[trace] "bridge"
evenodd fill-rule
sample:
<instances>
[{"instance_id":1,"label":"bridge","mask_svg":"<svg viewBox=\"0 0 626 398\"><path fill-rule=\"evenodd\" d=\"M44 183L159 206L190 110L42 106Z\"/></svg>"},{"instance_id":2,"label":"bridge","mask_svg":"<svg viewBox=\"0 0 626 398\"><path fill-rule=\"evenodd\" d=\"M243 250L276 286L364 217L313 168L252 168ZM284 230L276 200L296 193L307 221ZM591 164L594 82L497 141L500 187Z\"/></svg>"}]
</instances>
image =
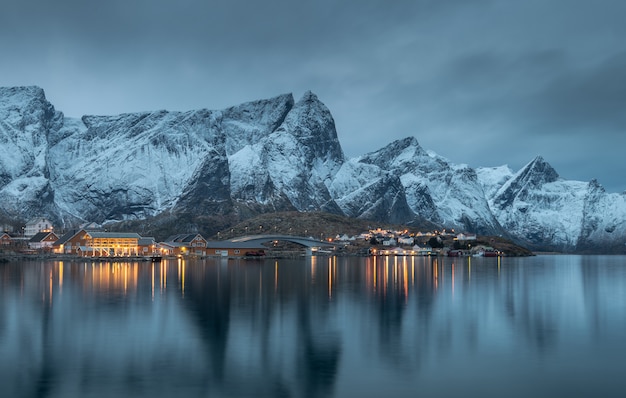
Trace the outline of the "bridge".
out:
<instances>
[{"instance_id":1,"label":"bridge","mask_svg":"<svg viewBox=\"0 0 626 398\"><path fill-rule=\"evenodd\" d=\"M230 239L231 242L238 243L242 243L261 244L276 241L280 241L289 242L303 246L307 248L307 254L312 255L312 248L317 247L335 248L337 246L330 242L299 236L289 235L269 235L256 235L244 236Z\"/></svg>"}]
</instances>

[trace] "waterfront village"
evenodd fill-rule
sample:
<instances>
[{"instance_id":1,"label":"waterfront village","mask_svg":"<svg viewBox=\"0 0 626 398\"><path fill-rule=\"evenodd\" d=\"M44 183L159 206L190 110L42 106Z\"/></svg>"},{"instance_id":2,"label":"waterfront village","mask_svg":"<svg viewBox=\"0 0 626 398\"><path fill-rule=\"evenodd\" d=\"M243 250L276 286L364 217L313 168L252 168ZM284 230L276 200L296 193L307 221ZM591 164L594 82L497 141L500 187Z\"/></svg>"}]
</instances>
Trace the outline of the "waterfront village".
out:
<instances>
[{"instance_id":1,"label":"waterfront village","mask_svg":"<svg viewBox=\"0 0 626 398\"><path fill-rule=\"evenodd\" d=\"M311 255L372 255L395 256L429 256L436 255L459 256L500 256L506 254L480 241L475 234L458 234L453 231L436 231L411 233L377 228L352 236L341 234L328 238L317 238L292 235L262 234L245 236L227 240L208 240L199 233L184 233L173 235L162 241L132 232L111 232L94 223L85 224L76 229L58 233L48 219L40 217L30 221L16 234L11 231L0 232L0 253L31 256L66 256L98 259L121 258L158 261L162 258L191 257L234 257L238 258L279 257ZM444 241L453 243L444 246Z\"/></svg>"}]
</instances>

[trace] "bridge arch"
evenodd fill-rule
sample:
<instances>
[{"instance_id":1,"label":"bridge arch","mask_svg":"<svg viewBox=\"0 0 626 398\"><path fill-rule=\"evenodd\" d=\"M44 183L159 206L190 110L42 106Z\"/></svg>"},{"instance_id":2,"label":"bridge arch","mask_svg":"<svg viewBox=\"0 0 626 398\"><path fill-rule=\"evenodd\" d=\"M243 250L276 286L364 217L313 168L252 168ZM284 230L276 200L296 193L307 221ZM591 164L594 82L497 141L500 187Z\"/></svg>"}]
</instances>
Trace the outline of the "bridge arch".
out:
<instances>
[{"instance_id":1,"label":"bridge arch","mask_svg":"<svg viewBox=\"0 0 626 398\"><path fill-rule=\"evenodd\" d=\"M254 235L238 237L230 239L231 242L240 243L262 244L277 241L284 241L289 242L310 248L317 247L337 247L333 243L310 238L291 235L273 235L269 234L267 235Z\"/></svg>"}]
</instances>

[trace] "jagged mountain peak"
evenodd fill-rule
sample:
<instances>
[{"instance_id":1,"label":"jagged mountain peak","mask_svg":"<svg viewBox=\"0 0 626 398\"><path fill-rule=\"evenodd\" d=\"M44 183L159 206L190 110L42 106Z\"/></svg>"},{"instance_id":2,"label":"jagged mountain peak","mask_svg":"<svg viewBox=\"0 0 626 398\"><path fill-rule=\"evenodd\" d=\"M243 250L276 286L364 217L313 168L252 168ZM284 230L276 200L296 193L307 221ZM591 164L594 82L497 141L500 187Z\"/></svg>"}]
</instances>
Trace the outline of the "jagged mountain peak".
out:
<instances>
[{"instance_id":1,"label":"jagged mountain peak","mask_svg":"<svg viewBox=\"0 0 626 398\"><path fill-rule=\"evenodd\" d=\"M606 193L606 191L604 187L598 182L598 180L594 178L589 183L589 191L599 192L600 193Z\"/></svg>"},{"instance_id":2,"label":"jagged mountain peak","mask_svg":"<svg viewBox=\"0 0 626 398\"><path fill-rule=\"evenodd\" d=\"M13 105L17 105L17 103L34 98L41 99L45 99L45 94L44 90L40 87L36 86L18 86L14 87L0 87L0 103L10 103Z\"/></svg>"},{"instance_id":3,"label":"jagged mountain peak","mask_svg":"<svg viewBox=\"0 0 626 398\"><path fill-rule=\"evenodd\" d=\"M251 101L246 102L226 108L221 112L225 115L236 115L238 120L245 123L248 122L258 122L259 117L263 121L279 108L280 112L286 114L285 109L288 111L292 109L295 103L293 95L290 93L285 93L270 98ZM273 120L276 118L269 117ZM277 124L274 129L278 127ZM282 124L282 119L280 121Z\"/></svg>"},{"instance_id":4,"label":"jagged mountain peak","mask_svg":"<svg viewBox=\"0 0 626 398\"><path fill-rule=\"evenodd\" d=\"M310 90L306 90L303 94L300 100L302 102L318 102L319 100L316 94L315 94Z\"/></svg>"},{"instance_id":5,"label":"jagged mountain peak","mask_svg":"<svg viewBox=\"0 0 626 398\"><path fill-rule=\"evenodd\" d=\"M335 123L330 111L311 91L306 91L300 100L295 103L293 107L286 116L282 124L277 130L279 132L286 132L294 136L298 141L300 145L310 148L308 161L313 159L309 156L319 156L331 161L344 162L344 156L335 127Z\"/></svg>"},{"instance_id":6,"label":"jagged mountain peak","mask_svg":"<svg viewBox=\"0 0 626 398\"><path fill-rule=\"evenodd\" d=\"M361 181L360 185L365 187L390 176L399 176L409 209L418 217L426 218L445 227L474 230L483 233L502 233L501 228L490 211L482 187L479 183L475 170L465 165L454 165L442 157L426 152L419 144L414 136L394 141L378 151L369 153L352 161L356 165L352 167L357 173L367 169L357 167L358 164L378 168L378 170L367 170L370 177ZM342 183L346 186L353 186L359 177L355 175L350 179L353 183ZM343 200L340 205L345 207ZM341 175L344 180L347 176Z\"/></svg>"},{"instance_id":7,"label":"jagged mountain peak","mask_svg":"<svg viewBox=\"0 0 626 398\"><path fill-rule=\"evenodd\" d=\"M530 183L537 185L558 181L559 175L553 167L541 156L537 156L523 168L518 175L520 179L523 179Z\"/></svg>"},{"instance_id":8,"label":"jagged mountain peak","mask_svg":"<svg viewBox=\"0 0 626 398\"><path fill-rule=\"evenodd\" d=\"M22 87L8 87L0 88L0 209L9 214L34 213L50 212L54 211L52 201L54 195L49 184L49 171L47 160L48 138L52 131L58 130L64 117L46 100L44 90L36 86L24 86Z\"/></svg>"},{"instance_id":9,"label":"jagged mountain peak","mask_svg":"<svg viewBox=\"0 0 626 398\"><path fill-rule=\"evenodd\" d=\"M426 153L422 148L416 138L411 136L401 139L397 140L391 143L383 148L384 151L394 151L401 152L409 149L413 150L415 154L422 155Z\"/></svg>"},{"instance_id":10,"label":"jagged mountain peak","mask_svg":"<svg viewBox=\"0 0 626 398\"><path fill-rule=\"evenodd\" d=\"M43 118L51 118L56 112L53 106L47 101L44 90L37 86L21 86L19 87L0 87L0 120L5 127L9 126L15 129L23 130L30 124L37 122L41 123Z\"/></svg>"},{"instance_id":11,"label":"jagged mountain peak","mask_svg":"<svg viewBox=\"0 0 626 398\"><path fill-rule=\"evenodd\" d=\"M413 136L409 136L404 138L396 140L392 142L380 149L369 153L363 156L363 158L379 155L383 155L391 153L396 155L409 149L415 153L421 155L426 153L421 147L417 139Z\"/></svg>"},{"instance_id":12,"label":"jagged mountain peak","mask_svg":"<svg viewBox=\"0 0 626 398\"><path fill-rule=\"evenodd\" d=\"M554 168L540 156L537 156L508 180L497 192L492 203L500 209L503 209L511 205L516 197L523 197L529 192L539 189L546 184L558 181L560 177Z\"/></svg>"},{"instance_id":13,"label":"jagged mountain peak","mask_svg":"<svg viewBox=\"0 0 626 398\"><path fill-rule=\"evenodd\" d=\"M431 158L428 154L419 144L415 137L407 137L395 141L376 151L364 155L358 159L361 163L374 164L386 170L402 168L413 168L424 160L424 158Z\"/></svg>"}]
</instances>

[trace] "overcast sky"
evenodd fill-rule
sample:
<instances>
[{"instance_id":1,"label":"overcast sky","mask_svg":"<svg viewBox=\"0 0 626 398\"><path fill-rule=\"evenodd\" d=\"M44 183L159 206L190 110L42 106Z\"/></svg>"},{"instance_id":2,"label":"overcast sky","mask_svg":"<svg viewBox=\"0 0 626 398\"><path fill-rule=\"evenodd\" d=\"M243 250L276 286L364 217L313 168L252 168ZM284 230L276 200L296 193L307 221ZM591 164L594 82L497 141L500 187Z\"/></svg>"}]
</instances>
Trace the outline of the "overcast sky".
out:
<instances>
[{"instance_id":1,"label":"overcast sky","mask_svg":"<svg viewBox=\"0 0 626 398\"><path fill-rule=\"evenodd\" d=\"M349 158L377 150L397 139L415 135L422 146L458 163L466 163L473 167L509 165L515 172L539 154L565 179L585 181L595 178L610 192L626 191L626 0L438 0L386 1L360 0L217 0L97 0L3 0L0 12L0 86L37 85L43 88L49 101L67 116L98 115L165 109L170 110L219 109L249 101L292 92L296 100L308 89L331 109L343 149Z\"/></svg>"}]
</instances>

